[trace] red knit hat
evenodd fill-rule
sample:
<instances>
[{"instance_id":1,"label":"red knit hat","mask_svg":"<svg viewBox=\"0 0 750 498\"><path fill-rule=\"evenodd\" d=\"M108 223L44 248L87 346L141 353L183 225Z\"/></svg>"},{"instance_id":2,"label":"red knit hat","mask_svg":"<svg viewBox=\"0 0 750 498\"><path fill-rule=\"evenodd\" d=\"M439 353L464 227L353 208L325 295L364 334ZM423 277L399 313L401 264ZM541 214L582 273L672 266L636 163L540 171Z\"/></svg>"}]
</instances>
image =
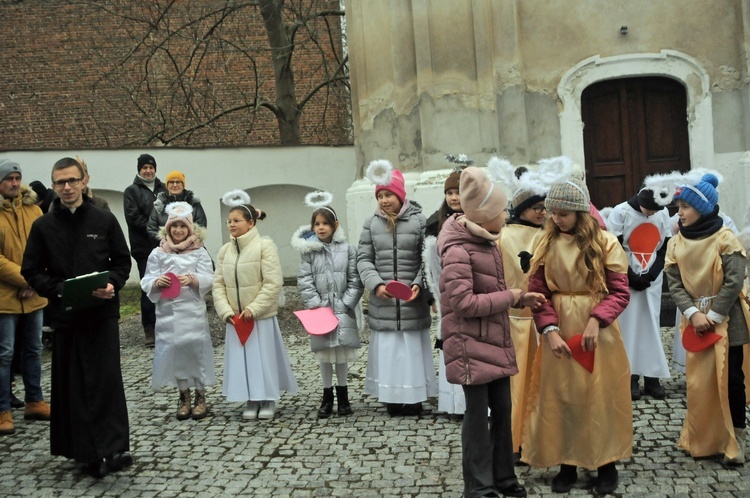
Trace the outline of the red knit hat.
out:
<instances>
[{"instance_id":1,"label":"red knit hat","mask_svg":"<svg viewBox=\"0 0 750 498\"><path fill-rule=\"evenodd\" d=\"M391 174L392 176L390 182L385 185L378 185L375 190L375 196L377 197L378 193L383 190L387 190L394 194L400 201L403 204L406 198L406 193L404 177L401 171L394 169Z\"/></svg>"}]
</instances>

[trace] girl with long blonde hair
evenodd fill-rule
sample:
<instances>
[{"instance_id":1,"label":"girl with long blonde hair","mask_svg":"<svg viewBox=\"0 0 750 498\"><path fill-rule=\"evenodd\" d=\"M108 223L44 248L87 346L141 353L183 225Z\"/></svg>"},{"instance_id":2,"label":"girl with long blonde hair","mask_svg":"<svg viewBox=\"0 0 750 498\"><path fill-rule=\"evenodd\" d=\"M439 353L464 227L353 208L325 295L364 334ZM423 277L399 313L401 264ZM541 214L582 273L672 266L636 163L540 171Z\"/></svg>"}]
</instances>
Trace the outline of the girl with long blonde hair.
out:
<instances>
[{"instance_id":1,"label":"girl with long blonde hair","mask_svg":"<svg viewBox=\"0 0 750 498\"><path fill-rule=\"evenodd\" d=\"M617 318L628 303L627 258L616 237L602 230L590 213L589 195L585 184L574 178L552 185L544 204L551 215L535 248L530 271L529 291L542 293L548 300L534 315L535 326L543 336L534 360L523 444L522 460L536 467L562 466L552 481L552 492L569 492L577 481L577 466L599 470L594 489L599 494L613 493L618 484L617 461L632 456L632 420L629 365ZM587 364L574 344L578 339L584 355L594 353L593 364Z\"/></svg>"}]
</instances>

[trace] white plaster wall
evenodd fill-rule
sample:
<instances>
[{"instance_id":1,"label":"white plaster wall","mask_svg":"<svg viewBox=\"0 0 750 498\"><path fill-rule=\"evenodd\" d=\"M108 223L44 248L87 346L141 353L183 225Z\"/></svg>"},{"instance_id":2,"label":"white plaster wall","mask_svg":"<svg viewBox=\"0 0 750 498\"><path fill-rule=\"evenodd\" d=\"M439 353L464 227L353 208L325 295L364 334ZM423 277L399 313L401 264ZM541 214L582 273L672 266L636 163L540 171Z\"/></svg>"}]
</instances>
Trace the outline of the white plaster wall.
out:
<instances>
[{"instance_id":1,"label":"white plaster wall","mask_svg":"<svg viewBox=\"0 0 750 498\"><path fill-rule=\"evenodd\" d=\"M309 223L311 210L304 205L304 194L315 189L327 190L334 195L334 205L344 226L347 227L346 191L355 179L356 168L353 147L305 147L271 147L220 149L176 149L168 148L108 151L104 150L44 151L0 151L0 157L12 159L21 165L25 184L38 179L49 186L52 166L59 158L80 156L87 164L91 176L90 185L95 194L105 198L119 220L127 239L127 227L124 219L122 193L132 182L136 174L137 157L143 152L155 156L157 163L157 175L162 181L171 170L178 170L186 174L186 187L194 192L200 199L207 216L208 224L206 247L214 257L228 236L225 223L226 215L220 200L225 192L235 189L245 189L251 196L254 206L268 211L270 217L258 225L261 234L272 237L279 247L283 271L285 278L295 278L300 258L289 246L290 235L302 224ZM139 278L134 264L129 283L136 283Z\"/></svg>"},{"instance_id":2,"label":"white plaster wall","mask_svg":"<svg viewBox=\"0 0 750 498\"><path fill-rule=\"evenodd\" d=\"M750 185L750 151L715 154L713 166L708 167L718 171L723 175L724 181L718 187L720 209L731 217L740 230L750 224L750 219L747 223L745 219L750 197L748 193L748 185Z\"/></svg>"}]
</instances>

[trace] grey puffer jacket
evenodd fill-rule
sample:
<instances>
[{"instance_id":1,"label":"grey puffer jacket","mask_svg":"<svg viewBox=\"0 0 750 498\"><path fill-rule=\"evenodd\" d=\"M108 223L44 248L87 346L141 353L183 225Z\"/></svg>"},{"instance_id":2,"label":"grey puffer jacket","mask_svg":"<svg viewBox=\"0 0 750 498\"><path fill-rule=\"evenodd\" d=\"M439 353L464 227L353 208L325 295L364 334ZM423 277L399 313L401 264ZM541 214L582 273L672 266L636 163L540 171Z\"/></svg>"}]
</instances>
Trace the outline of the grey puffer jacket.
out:
<instances>
[{"instance_id":1,"label":"grey puffer jacket","mask_svg":"<svg viewBox=\"0 0 750 498\"><path fill-rule=\"evenodd\" d=\"M328 244L321 242L311 230L309 225L303 225L295 232L291 240L292 247L301 253L301 262L297 277L298 291L307 309L331 307L339 321L337 330L322 336L311 336L311 350L315 352L339 346L359 349L360 343L355 313L355 308L363 293L362 285L356 267L356 250L346 242L344 230L340 227L334 233L332 242Z\"/></svg>"},{"instance_id":2,"label":"grey puffer jacket","mask_svg":"<svg viewBox=\"0 0 750 498\"><path fill-rule=\"evenodd\" d=\"M368 319L371 330L379 331L418 331L430 328L431 318L428 305L431 295L423 283L422 252L425 234L426 219L421 212L421 206L414 201L406 201L397 220L396 228L393 232L389 231L387 219L377 211L372 217L365 221L361 234L357 254L357 267L364 286L370 293L368 308ZM403 301L393 298L384 299L376 296L373 291L379 286L385 284L392 280L398 280L410 286L415 284L422 288L418 298L410 302Z\"/></svg>"}]
</instances>

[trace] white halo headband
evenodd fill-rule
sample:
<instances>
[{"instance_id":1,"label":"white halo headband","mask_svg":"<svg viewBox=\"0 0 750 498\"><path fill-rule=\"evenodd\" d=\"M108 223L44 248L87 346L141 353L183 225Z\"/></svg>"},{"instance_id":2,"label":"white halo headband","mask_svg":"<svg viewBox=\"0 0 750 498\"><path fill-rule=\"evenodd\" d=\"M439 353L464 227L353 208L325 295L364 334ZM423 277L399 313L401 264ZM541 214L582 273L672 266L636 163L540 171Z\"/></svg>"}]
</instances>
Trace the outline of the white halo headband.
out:
<instances>
[{"instance_id":1,"label":"white halo headband","mask_svg":"<svg viewBox=\"0 0 750 498\"><path fill-rule=\"evenodd\" d=\"M331 193L324 191L313 191L305 195L305 204L309 207L316 209L324 209L330 212L334 216L334 220L338 221L337 215L332 209L328 207L333 202L333 196Z\"/></svg>"},{"instance_id":2,"label":"white halo headband","mask_svg":"<svg viewBox=\"0 0 750 498\"><path fill-rule=\"evenodd\" d=\"M709 204L710 204L710 201L706 198L704 194L694 186L690 185L682 185L681 188L686 188L692 191L697 195L705 202Z\"/></svg>"},{"instance_id":3,"label":"white halo headband","mask_svg":"<svg viewBox=\"0 0 750 498\"><path fill-rule=\"evenodd\" d=\"M491 182L488 191L486 195L479 205L477 209L480 209L484 207L484 206L488 201L492 192L493 192L495 185L495 184Z\"/></svg>"},{"instance_id":4,"label":"white halo headband","mask_svg":"<svg viewBox=\"0 0 750 498\"><path fill-rule=\"evenodd\" d=\"M580 186L579 186L574 182L570 180L565 181L565 183L572 186L581 193L584 197L584 199L589 196L587 194Z\"/></svg>"},{"instance_id":5,"label":"white halo headband","mask_svg":"<svg viewBox=\"0 0 750 498\"><path fill-rule=\"evenodd\" d=\"M165 208L165 213L171 218L186 218L193 213L193 207L189 203L182 201L169 203Z\"/></svg>"},{"instance_id":6,"label":"white halo headband","mask_svg":"<svg viewBox=\"0 0 750 498\"><path fill-rule=\"evenodd\" d=\"M371 182L381 186L385 186L389 185L392 179L393 167L392 163L389 160L374 160L370 162L366 170L365 175Z\"/></svg>"},{"instance_id":7,"label":"white halo headband","mask_svg":"<svg viewBox=\"0 0 750 498\"><path fill-rule=\"evenodd\" d=\"M251 203L251 197L243 190L237 189L225 193L222 197L222 203L227 206L233 208L244 208L254 221L257 217L257 213L253 213L246 205Z\"/></svg>"}]
</instances>

